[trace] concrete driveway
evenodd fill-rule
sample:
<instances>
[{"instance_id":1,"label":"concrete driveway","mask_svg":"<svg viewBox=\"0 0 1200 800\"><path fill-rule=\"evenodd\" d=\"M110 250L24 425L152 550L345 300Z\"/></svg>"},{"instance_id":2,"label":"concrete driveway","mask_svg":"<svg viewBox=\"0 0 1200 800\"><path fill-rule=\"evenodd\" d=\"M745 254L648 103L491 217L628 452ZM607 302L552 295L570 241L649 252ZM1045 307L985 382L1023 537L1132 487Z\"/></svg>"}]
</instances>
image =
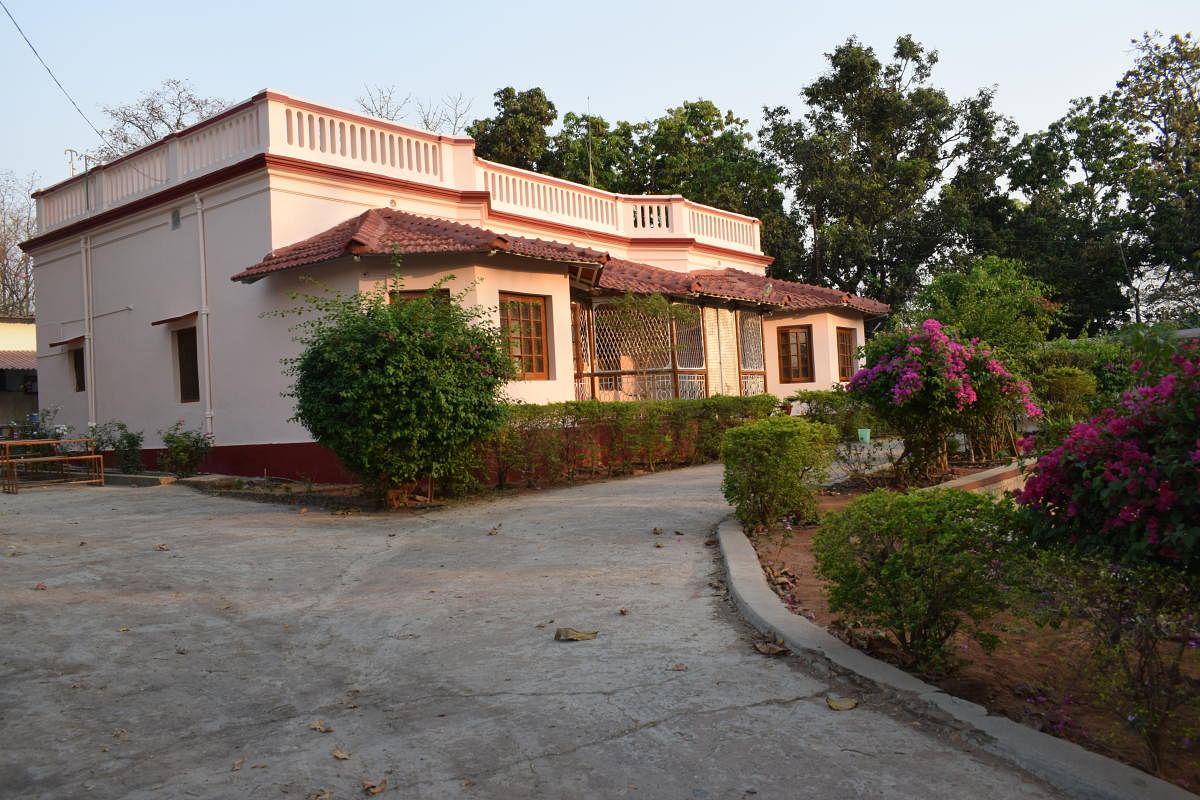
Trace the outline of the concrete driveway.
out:
<instances>
[{"instance_id":1,"label":"concrete driveway","mask_svg":"<svg viewBox=\"0 0 1200 800\"><path fill-rule=\"evenodd\" d=\"M1056 796L1023 774L972 750L955 731L910 714L882 693L868 692L854 711L830 711L825 695L857 692L797 658L769 659L752 651L753 636L721 595L715 549L703 542L728 510L719 495L720 467L710 466L409 515L339 515L213 498L180 487L63 489L0 497L0 796L7 798L363 798L362 781L388 782L383 797L428 798L964 798L1036 798ZM558 625L601 631L598 640L572 643L551 641ZM331 733L309 729L319 719Z\"/></svg>"}]
</instances>

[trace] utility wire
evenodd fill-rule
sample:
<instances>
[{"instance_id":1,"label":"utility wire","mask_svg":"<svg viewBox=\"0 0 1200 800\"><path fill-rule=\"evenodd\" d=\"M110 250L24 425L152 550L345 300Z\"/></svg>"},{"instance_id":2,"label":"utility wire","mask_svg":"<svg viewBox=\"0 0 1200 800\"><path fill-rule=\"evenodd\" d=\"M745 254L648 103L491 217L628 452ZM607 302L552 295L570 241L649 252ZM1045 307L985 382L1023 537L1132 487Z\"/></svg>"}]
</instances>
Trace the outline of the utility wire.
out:
<instances>
[{"instance_id":1,"label":"utility wire","mask_svg":"<svg viewBox=\"0 0 1200 800\"><path fill-rule=\"evenodd\" d=\"M109 144L105 136L91 121L59 80L15 19L5 3L0 0L0 5L18 32L54 82L78 113L103 142Z\"/></svg>"}]
</instances>

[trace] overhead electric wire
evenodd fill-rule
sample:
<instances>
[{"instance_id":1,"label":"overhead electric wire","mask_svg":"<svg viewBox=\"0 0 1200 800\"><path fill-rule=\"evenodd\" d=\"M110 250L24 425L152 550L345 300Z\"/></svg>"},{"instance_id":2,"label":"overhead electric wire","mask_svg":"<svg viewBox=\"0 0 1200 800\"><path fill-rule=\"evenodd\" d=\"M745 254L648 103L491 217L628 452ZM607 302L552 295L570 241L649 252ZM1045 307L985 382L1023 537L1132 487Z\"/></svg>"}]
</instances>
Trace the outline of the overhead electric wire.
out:
<instances>
[{"instance_id":1,"label":"overhead electric wire","mask_svg":"<svg viewBox=\"0 0 1200 800\"><path fill-rule=\"evenodd\" d=\"M56 76L14 17L4 2L0 0L0 5L20 35L54 82L78 113L103 142L108 143L106 137L90 120Z\"/></svg>"}]
</instances>

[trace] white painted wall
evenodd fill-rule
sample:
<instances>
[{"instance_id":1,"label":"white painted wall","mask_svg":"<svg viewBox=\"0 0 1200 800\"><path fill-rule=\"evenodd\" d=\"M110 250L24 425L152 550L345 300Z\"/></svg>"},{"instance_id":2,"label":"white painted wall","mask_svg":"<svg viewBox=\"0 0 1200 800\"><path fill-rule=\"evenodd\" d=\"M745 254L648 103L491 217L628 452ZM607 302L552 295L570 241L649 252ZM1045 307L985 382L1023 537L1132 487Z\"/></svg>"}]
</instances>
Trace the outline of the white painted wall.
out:
<instances>
[{"instance_id":1,"label":"white painted wall","mask_svg":"<svg viewBox=\"0 0 1200 800\"><path fill-rule=\"evenodd\" d=\"M838 383L838 372L836 331L837 327L852 328L856 331L858 346L862 346L865 337L863 319L856 315L831 312L822 312L804 315L771 314L764 318L764 344L767 372L767 390L783 399L796 391L829 389ZM780 378L778 329L795 325L812 325L814 359L814 380L810 383L781 383Z\"/></svg>"}]
</instances>

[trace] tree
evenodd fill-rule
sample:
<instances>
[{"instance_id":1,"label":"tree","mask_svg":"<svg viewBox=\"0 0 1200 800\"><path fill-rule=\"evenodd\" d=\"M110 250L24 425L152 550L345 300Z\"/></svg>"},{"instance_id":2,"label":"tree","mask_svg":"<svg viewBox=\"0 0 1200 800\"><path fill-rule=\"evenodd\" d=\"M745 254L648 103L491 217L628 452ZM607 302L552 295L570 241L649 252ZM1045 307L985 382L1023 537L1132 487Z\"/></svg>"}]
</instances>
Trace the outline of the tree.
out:
<instances>
[{"instance_id":1,"label":"tree","mask_svg":"<svg viewBox=\"0 0 1200 800\"><path fill-rule=\"evenodd\" d=\"M989 256L974 261L966 271L943 272L919 291L908 314L914 321L933 318L958 330L964 337L981 339L996 347L1018 352L1033 343L1044 341L1061 310L1046 298L1049 287L1029 276L1027 268L1021 262Z\"/></svg>"},{"instance_id":2,"label":"tree","mask_svg":"<svg viewBox=\"0 0 1200 800\"><path fill-rule=\"evenodd\" d=\"M471 446L497 430L505 417L499 394L515 369L498 328L485 320L486 309L462 307L463 293L453 297L439 293L440 284L418 299L391 302L383 289L349 295L304 295L305 305L294 312L313 314L293 329L303 350L299 357L285 362L286 372L294 378L295 417L378 497L426 478L456 477Z\"/></svg>"},{"instance_id":3,"label":"tree","mask_svg":"<svg viewBox=\"0 0 1200 800\"><path fill-rule=\"evenodd\" d=\"M974 176L981 200L992 195L986 179L1011 123L992 110L992 92L986 89L956 104L929 81L938 56L907 35L897 38L891 63L883 64L872 49L851 38L829 54L830 70L802 90L806 108L802 118L793 118L787 107L765 108L766 123L759 137L794 195L795 216L804 227L809 248L800 261L797 277L821 285L829 285L899 305L919 283L922 266L952 242L935 200L956 164L967 167L957 189L961 195L967 188L967 176Z\"/></svg>"},{"instance_id":4,"label":"tree","mask_svg":"<svg viewBox=\"0 0 1200 800\"><path fill-rule=\"evenodd\" d=\"M401 97L398 89L394 84L386 87L379 85L364 85L364 94L356 98L356 103L364 113L382 119L398 122L404 119L407 108L411 100L411 94L406 94Z\"/></svg>"},{"instance_id":5,"label":"tree","mask_svg":"<svg viewBox=\"0 0 1200 800\"><path fill-rule=\"evenodd\" d=\"M494 92L496 113L494 117L474 120L465 130L475 140L475 153L482 158L529 170L538 170L546 155L549 144L547 129L558 117L557 110L541 88L537 87L519 92L512 87L506 87Z\"/></svg>"},{"instance_id":6,"label":"tree","mask_svg":"<svg viewBox=\"0 0 1200 800\"><path fill-rule=\"evenodd\" d=\"M1119 81L1114 92L1105 98L1143 148L1145 168L1138 170L1128 188L1130 210L1145 217L1145 234L1150 265L1146 275L1152 279L1148 301L1161 314L1195 315L1200 309L1200 45L1188 34L1164 38L1158 34L1147 34L1133 42L1137 56L1135 64Z\"/></svg>"},{"instance_id":7,"label":"tree","mask_svg":"<svg viewBox=\"0 0 1200 800\"><path fill-rule=\"evenodd\" d=\"M603 117L569 112L564 115L562 129L551 138L542 163L542 171L547 174L610 191L621 193L635 193L643 182L638 163L639 142L645 131L646 125L620 122L611 127Z\"/></svg>"},{"instance_id":8,"label":"tree","mask_svg":"<svg viewBox=\"0 0 1200 800\"><path fill-rule=\"evenodd\" d=\"M102 107L112 124L103 133L103 144L89 153L89 158L100 161L109 161L158 140L171 133L187 127L224 109L229 104L221 99L199 96L188 81L173 78L164 80L159 88L142 93L137 100L123 105Z\"/></svg>"},{"instance_id":9,"label":"tree","mask_svg":"<svg viewBox=\"0 0 1200 800\"><path fill-rule=\"evenodd\" d=\"M11 172L0 172L0 256L3 260L0 266L0 316L32 316L34 312L34 275L32 258L20 249L19 244L33 237L36 233L36 220L35 207L30 195L36 185L36 177L32 175L20 180Z\"/></svg>"},{"instance_id":10,"label":"tree","mask_svg":"<svg viewBox=\"0 0 1200 800\"><path fill-rule=\"evenodd\" d=\"M456 95L446 95L440 101L416 99L416 122L423 129L440 133L457 134L463 130L472 101L460 93ZM395 122L405 121L408 116L407 110L413 99L411 94L401 95L397 86L364 86L364 94L355 99L361 111L369 115Z\"/></svg>"}]
</instances>

